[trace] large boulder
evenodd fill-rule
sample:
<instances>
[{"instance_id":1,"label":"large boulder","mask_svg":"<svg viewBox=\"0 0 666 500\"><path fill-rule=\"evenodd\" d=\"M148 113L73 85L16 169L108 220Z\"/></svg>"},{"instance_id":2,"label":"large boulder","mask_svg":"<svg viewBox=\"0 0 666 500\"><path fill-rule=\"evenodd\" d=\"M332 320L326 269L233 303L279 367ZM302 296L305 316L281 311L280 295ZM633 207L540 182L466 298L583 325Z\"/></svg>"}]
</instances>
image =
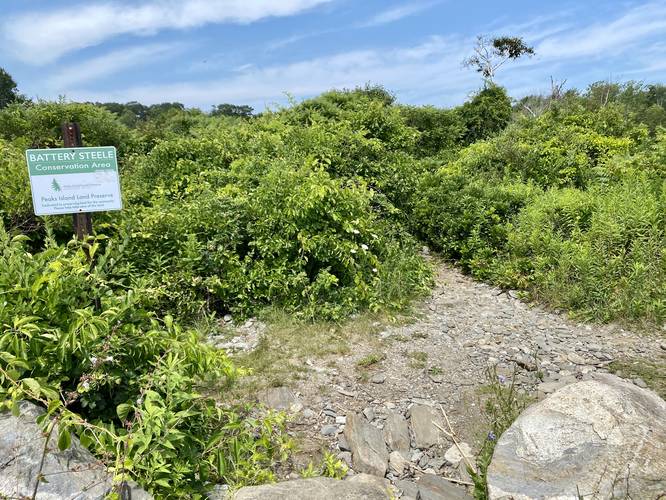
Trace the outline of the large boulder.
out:
<instances>
[{"instance_id":1,"label":"large boulder","mask_svg":"<svg viewBox=\"0 0 666 500\"><path fill-rule=\"evenodd\" d=\"M388 500L392 498L388 488L372 477L367 477L363 474L359 474L352 479L343 481L322 477L289 481L274 484L241 488L234 496L234 500L364 500Z\"/></svg>"},{"instance_id":2,"label":"large boulder","mask_svg":"<svg viewBox=\"0 0 666 500\"><path fill-rule=\"evenodd\" d=\"M46 437L34 420L44 412L40 407L28 402L21 402L18 418L8 412L0 413L0 455L2 462L0 466L0 498L32 498L39 471ZM103 500L113 486L112 475L107 472L105 466L100 462L73 437L70 448L60 452L57 446L58 429L56 427L49 442L41 471L46 480L39 483L36 500L59 500L63 499L76 500ZM137 487L130 487L132 500L139 500L152 498L149 494Z\"/></svg>"},{"instance_id":3,"label":"large boulder","mask_svg":"<svg viewBox=\"0 0 666 500\"><path fill-rule=\"evenodd\" d=\"M600 375L594 379L566 386L539 403L529 407L499 439L487 476L490 499L526 500L530 499L631 498L636 499L659 498L666 493L666 402L650 391L645 390L612 375Z\"/></svg>"}]
</instances>

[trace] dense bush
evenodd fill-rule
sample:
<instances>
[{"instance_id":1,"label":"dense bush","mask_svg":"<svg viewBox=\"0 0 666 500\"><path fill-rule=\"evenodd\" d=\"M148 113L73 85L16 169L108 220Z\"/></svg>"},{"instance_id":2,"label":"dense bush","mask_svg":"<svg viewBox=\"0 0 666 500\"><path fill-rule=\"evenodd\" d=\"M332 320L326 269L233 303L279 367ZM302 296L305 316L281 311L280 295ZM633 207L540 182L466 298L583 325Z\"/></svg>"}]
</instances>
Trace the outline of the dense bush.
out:
<instances>
[{"instance_id":1,"label":"dense bush","mask_svg":"<svg viewBox=\"0 0 666 500\"><path fill-rule=\"evenodd\" d=\"M212 483L223 482L231 484L263 482L272 478L271 466L282 457L288 444L281 435L282 417L269 414L261 418L252 415L249 409L222 407L215 400L198 394L196 385L207 382L222 388L239 375L224 353L202 343L197 332L180 328L169 315L161 318L143 308L143 289L135 287L128 288L110 278L110 272L121 253L111 241L99 240L89 245L90 265L80 245L58 246L50 238L43 252L30 254L23 244L24 236L11 237L0 227L0 321L3 331L0 341L0 396L5 407L17 408L17 402L25 397L44 402L49 414L60 422L59 446L69 446L71 432L78 432L83 444L100 455L109 457L110 464L118 477L135 479L161 498L178 498L203 493Z\"/></svg>"}]
</instances>

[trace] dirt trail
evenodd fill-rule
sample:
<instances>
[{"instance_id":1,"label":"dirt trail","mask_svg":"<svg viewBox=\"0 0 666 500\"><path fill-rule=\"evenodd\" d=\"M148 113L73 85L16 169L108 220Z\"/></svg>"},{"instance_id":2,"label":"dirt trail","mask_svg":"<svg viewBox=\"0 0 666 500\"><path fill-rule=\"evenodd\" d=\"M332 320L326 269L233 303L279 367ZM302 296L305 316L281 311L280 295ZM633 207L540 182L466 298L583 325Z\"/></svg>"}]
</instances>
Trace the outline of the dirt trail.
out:
<instances>
[{"instance_id":1,"label":"dirt trail","mask_svg":"<svg viewBox=\"0 0 666 500\"><path fill-rule=\"evenodd\" d=\"M494 287L475 281L446 265L439 265L433 293L417 307L416 322L403 326L389 326L379 333L381 341L353 344L350 355L308 360L306 377L290 387L295 399L285 393L274 392L267 397L279 406L293 406L298 412L291 429L303 442L304 458L322 448L338 451L346 448L342 432L345 418L352 413L362 413L377 427L382 428L391 411L408 417L413 404L423 404L445 409L457 433L476 450L486 434L488 426L479 403L487 378L488 366L496 366L497 374L509 378L516 371L516 381L522 391L535 397L542 397L563 385L593 376L594 372L607 371L614 360L650 360L662 367L666 364L666 343L662 332L635 333L614 325L586 325L571 321L567 317L524 302ZM444 475L453 473L441 459L444 452L452 443L444 441L438 448L419 455L423 450L410 450L413 468L401 478L410 478L429 468ZM644 387L645 380L634 378L634 383ZM389 472L388 478L397 481L399 477Z\"/></svg>"}]
</instances>

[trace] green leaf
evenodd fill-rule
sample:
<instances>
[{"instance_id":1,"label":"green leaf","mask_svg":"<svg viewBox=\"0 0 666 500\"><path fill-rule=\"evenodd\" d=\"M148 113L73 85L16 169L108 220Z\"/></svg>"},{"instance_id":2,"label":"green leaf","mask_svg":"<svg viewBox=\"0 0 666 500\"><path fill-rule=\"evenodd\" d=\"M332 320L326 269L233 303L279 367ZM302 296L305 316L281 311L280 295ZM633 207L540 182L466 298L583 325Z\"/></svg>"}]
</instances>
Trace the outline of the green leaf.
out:
<instances>
[{"instance_id":1,"label":"green leaf","mask_svg":"<svg viewBox=\"0 0 666 500\"><path fill-rule=\"evenodd\" d=\"M40 394L41 385L34 379L32 378L26 378L21 380L22 384L28 388L30 392L32 392L34 396L38 397Z\"/></svg>"},{"instance_id":2,"label":"green leaf","mask_svg":"<svg viewBox=\"0 0 666 500\"><path fill-rule=\"evenodd\" d=\"M126 421L129 413L132 407L128 404L127 403L123 403L118 405L116 411L118 416L121 421Z\"/></svg>"},{"instance_id":3,"label":"green leaf","mask_svg":"<svg viewBox=\"0 0 666 500\"><path fill-rule=\"evenodd\" d=\"M60 431L58 442L58 447L61 452L69 448L71 444L71 435L68 429L62 428Z\"/></svg>"},{"instance_id":4,"label":"green leaf","mask_svg":"<svg viewBox=\"0 0 666 500\"><path fill-rule=\"evenodd\" d=\"M19 402L17 401L13 401L12 404L11 408L11 412L14 417L18 417L20 413L20 409Z\"/></svg>"}]
</instances>

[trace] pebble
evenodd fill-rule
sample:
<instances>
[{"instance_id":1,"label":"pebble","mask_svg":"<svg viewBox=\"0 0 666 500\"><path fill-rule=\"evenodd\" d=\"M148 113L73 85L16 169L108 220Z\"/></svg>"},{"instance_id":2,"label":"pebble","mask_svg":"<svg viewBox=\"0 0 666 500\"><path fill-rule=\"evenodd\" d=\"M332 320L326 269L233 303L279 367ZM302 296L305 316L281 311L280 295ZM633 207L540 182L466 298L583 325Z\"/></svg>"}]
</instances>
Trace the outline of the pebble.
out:
<instances>
[{"instance_id":1,"label":"pebble","mask_svg":"<svg viewBox=\"0 0 666 500\"><path fill-rule=\"evenodd\" d=\"M374 375L371 377L371 382L375 384L383 384L386 380L386 375L383 373L379 373Z\"/></svg>"},{"instance_id":2,"label":"pebble","mask_svg":"<svg viewBox=\"0 0 666 500\"><path fill-rule=\"evenodd\" d=\"M327 424L329 425L324 425L321 429L320 433L324 436L333 436L337 435L338 431L338 427L337 425Z\"/></svg>"},{"instance_id":3,"label":"pebble","mask_svg":"<svg viewBox=\"0 0 666 500\"><path fill-rule=\"evenodd\" d=\"M375 410L370 407L368 407L363 410L363 414L369 422L372 422L375 418Z\"/></svg>"}]
</instances>

